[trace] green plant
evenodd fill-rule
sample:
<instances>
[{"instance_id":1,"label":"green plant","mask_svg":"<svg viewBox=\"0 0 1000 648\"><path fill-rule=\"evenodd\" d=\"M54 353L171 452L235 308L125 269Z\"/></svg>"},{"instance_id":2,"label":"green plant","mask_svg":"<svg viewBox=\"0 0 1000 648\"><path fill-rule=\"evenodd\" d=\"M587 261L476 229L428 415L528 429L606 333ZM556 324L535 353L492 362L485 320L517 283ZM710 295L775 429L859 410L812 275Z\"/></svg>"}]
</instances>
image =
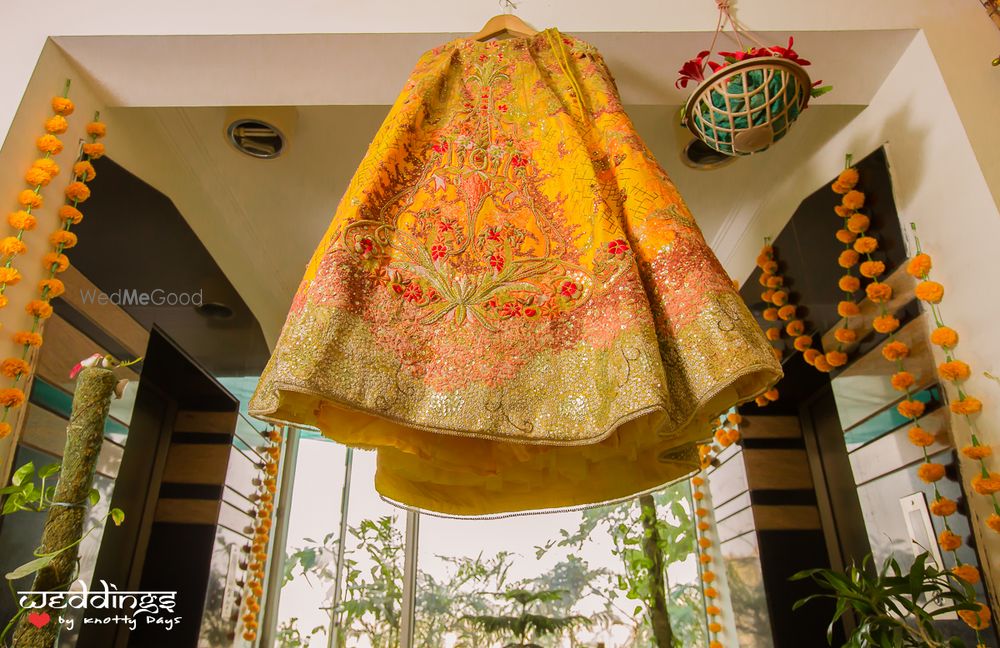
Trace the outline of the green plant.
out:
<instances>
[{"instance_id":1,"label":"green plant","mask_svg":"<svg viewBox=\"0 0 1000 648\"><path fill-rule=\"evenodd\" d=\"M531 591L515 588L496 594L510 603L510 609L506 615L471 615L463 617L464 621L481 629L488 634L505 635L516 641L505 645L505 648L539 648L537 644L527 642L528 638L536 638L547 635L553 635L575 627L589 626L591 622L589 618L577 615L556 617L529 612L529 607L545 602L557 601L563 597L564 592L560 590Z\"/></svg>"},{"instance_id":2,"label":"green plant","mask_svg":"<svg viewBox=\"0 0 1000 648\"><path fill-rule=\"evenodd\" d=\"M973 588L949 572L940 570L930 561L926 552L916 558L910 570L905 574L893 557L888 558L877 573L871 568L872 558L867 556L860 567L852 566L846 574L828 569L815 569L799 572L791 580L813 579L825 592L796 601L793 611L814 599L825 598L836 600L835 612L827 632L828 641L832 642L834 627L844 614L851 610L857 618L857 625L844 647L849 648L883 647L888 648L965 648L964 642L957 637L945 638L935 624L937 618L954 612L979 609Z\"/></svg>"}]
</instances>

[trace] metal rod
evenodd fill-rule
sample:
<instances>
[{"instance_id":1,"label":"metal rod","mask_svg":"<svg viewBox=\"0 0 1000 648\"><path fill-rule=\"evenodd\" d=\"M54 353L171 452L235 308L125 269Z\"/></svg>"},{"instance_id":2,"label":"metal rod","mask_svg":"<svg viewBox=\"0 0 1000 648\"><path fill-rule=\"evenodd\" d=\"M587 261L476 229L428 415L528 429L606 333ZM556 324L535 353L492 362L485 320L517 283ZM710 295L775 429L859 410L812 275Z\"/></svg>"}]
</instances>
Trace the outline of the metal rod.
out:
<instances>
[{"instance_id":1,"label":"metal rod","mask_svg":"<svg viewBox=\"0 0 1000 648\"><path fill-rule=\"evenodd\" d=\"M419 531L419 513L408 509L406 518L404 566L399 648L412 648L414 644L416 580L417 572L417 558Z\"/></svg>"},{"instance_id":2,"label":"metal rod","mask_svg":"<svg viewBox=\"0 0 1000 648\"><path fill-rule=\"evenodd\" d=\"M329 609L330 619L328 634L328 648L339 648L339 638L340 630L337 620L336 610L339 606L342 593L342 576L348 523L348 517L353 457L353 447L346 448L344 481L340 511L340 522L337 549L337 554L334 578L334 589Z\"/></svg>"},{"instance_id":3,"label":"metal rod","mask_svg":"<svg viewBox=\"0 0 1000 648\"><path fill-rule=\"evenodd\" d=\"M265 586L265 594L258 646L272 646L277 632L278 611L286 557L286 548L295 471L300 440L299 428L289 427L285 441L279 488L272 528L269 566Z\"/></svg>"}]
</instances>

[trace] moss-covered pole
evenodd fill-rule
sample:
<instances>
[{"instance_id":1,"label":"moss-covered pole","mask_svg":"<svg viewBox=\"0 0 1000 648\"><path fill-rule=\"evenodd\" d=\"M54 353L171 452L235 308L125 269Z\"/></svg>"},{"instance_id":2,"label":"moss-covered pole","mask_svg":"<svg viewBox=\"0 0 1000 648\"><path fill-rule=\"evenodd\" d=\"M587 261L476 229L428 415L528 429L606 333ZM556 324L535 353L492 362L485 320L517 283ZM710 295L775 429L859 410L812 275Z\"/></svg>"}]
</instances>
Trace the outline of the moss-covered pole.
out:
<instances>
[{"instance_id":1,"label":"moss-covered pole","mask_svg":"<svg viewBox=\"0 0 1000 648\"><path fill-rule=\"evenodd\" d=\"M61 470L42 536L39 553L49 554L73 545L37 572L31 590L36 591L66 591L76 577L79 548L78 542L82 536L89 494L93 486L96 465L102 445L105 423L117 380L111 370L97 367L85 368L79 375L73 399ZM38 628L29 622L27 614L22 615L14 634L13 648L52 648L60 628L54 619L59 615L46 608L33 610L38 613L48 613L54 618Z\"/></svg>"}]
</instances>

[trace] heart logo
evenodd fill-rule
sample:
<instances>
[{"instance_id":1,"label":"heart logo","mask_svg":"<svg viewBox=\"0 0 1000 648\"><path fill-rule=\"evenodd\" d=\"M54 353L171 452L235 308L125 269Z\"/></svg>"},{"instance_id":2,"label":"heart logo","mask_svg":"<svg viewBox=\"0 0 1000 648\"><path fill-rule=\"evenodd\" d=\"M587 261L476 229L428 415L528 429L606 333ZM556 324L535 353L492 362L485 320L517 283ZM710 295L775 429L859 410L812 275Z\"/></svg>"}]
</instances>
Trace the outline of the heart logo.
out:
<instances>
[{"instance_id":1,"label":"heart logo","mask_svg":"<svg viewBox=\"0 0 1000 648\"><path fill-rule=\"evenodd\" d=\"M38 612L31 612L28 616L28 622L35 626L36 628L40 628L48 623L52 617L46 612L36 613Z\"/></svg>"}]
</instances>

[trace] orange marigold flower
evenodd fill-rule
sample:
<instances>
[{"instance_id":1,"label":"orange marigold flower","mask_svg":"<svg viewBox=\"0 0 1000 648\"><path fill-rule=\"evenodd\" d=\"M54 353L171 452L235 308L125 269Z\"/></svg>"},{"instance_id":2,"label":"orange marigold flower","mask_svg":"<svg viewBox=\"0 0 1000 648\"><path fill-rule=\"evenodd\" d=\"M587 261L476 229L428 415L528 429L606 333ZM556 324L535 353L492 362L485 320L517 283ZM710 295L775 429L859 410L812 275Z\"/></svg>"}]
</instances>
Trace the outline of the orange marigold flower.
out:
<instances>
[{"instance_id":1,"label":"orange marigold flower","mask_svg":"<svg viewBox=\"0 0 1000 648\"><path fill-rule=\"evenodd\" d=\"M53 155L58 155L63 149L63 144L60 139L51 134L47 134L40 137L36 140L36 146L39 151Z\"/></svg>"},{"instance_id":2,"label":"orange marigold flower","mask_svg":"<svg viewBox=\"0 0 1000 648\"><path fill-rule=\"evenodd\" d=\"M786 321L790 320L794 318L796 313L796 305L789 304L782 307L778 310L778 316L781 320Z\"/></svg>"},{"instance_id":3,"label":"orange marigold flower","mask_svg":"<svg viewBox=\"0 0 1000 648\"><path fill-rule=\"evenodd\" d=\"M56 114L67 116L73 113L75 108L74 104L70 99L63 97L57 97L52 98L51 105L52 109Z\"/></svg>"},{"instance_id":4,"label":"orange marigold flower","mask_svg":"<svg viewBox=\"0 0 1000 648\"><path fill-rule=\"evenodd\" d=\"M51 179L60 173L60 168L56 162L51 158L47 157L36 159L32 164L32 168L38 169L47 174Z\"/></svg>"},{"instance_id":5,"label":"orange marigold flower","mask_svg":"<svg viewBox=\"0 0 1000 648\"><path fill-rule=\"evenodd\" d=\"M929 507L931 513L936 516L946 517L953 514L957 511L957 502L945 497L940 497L932 502Z\"/></svg>"},{"instance_id":6,"label":"orange marigold flower","mask_svg":"<svg viewBox=\"0 0 1000 648\"><path fill-rule=\"evenodd\" d=\"M814 360L813 366L818 370L824 373L832 372L833 367L827 359L825 355L820 355Z\"/></svg>"},{"instance_id":7,"label":"orange marigold flower","mask_svg":"<svg viewBox=\"0 0 1000 648\"><path fill-rule=\"evenodd\" d=\"M722 631L722 626L718 623L714 622L710 622L708 626L709 630L714 633L718 633Z\"/></svg>"},{"instance_id":8,"label":"orange marigold flower","mask_svg":"<svg viewBox=\"0 0 1000 648\"><path fill-rule=\"evenodd\" d=\"M957 613L959 616L967 625L976 630L983 630L990 626L991 619L991 614L990 610L985 604L977 602L978 610L958 610Z\"/></svg>"},{"instance_id":9,"label":"orange marigold flower","mask_svg":"<svg viewBox=\"0 0 1000 648\"><path fill-rule=\"evenodd\" d=\"M741 437L741 434L739 430L734 428L729 430L728 433L727 438L730 445L739 441Z\"/></svg>"},{"instance_id":10,"label":"orange marigold flower","mask_svg":"<svg viewBox=\"0 0 1000 648\"><path fill-rule=\"evenodd\" d=\"M969 365L962 361L958 360L953 360L939 364L938 369L940 376L946 380L953 382L963 381L970 377L971 371Z\"/></svg>"},{"instance_id":11,"label":"orange marigold flower","mask_svg":"<svg viewBox=\"0 0 1000 648\"><path fill-rule=\"evenodd\" d=\"M876 278L885 272L885 264L880 261L866 261L861 264L860 269L860 273L867 278Z\"/></svg>"},{"instance_id":12,"label":"orange marigold flower","mask_svg":"<svg viewBox=\"0 0 1000 648\"><path fill-rule=\"evenodd\" d=\"M849 230L845 229L841 229L836 232L836 237L839 242L846 244L850 244L857 239L857 235Z\"/></svg>"},{"instance_id":13,"label":"orange marigold flower","mask_svg":"<svg viewBox=\"0 0 1000 648\"><path fill-rule=\"evenodd\" d=\"M800 336L804 334L805 325L802 320L793 320L786 325L785 329L788 335L794 337Z\"/></svg>"},{"instance_id":14,"label":"orange marigold flower","mask_svg":"<svg viewBox=\"0 0 1000 648\"><path fill-rule=\"evenodd\" d=\"M832 367L837 367L844 366L847 362L848 358L847 354L841 351L833 350L826 353L825 357L827 362Z\"/></svg>"},{"instance_id":15,"label":"orange marigold flower","mask_svg":"<svg viewBox=\"0 0 1000 648\"><path fill-rule=\"evenodd\" d=\"M980 460L990 456L993 454L991 446L980 444L978 445L969 445L962 448L962 453L967 457L974 460Z\"/></svg>"},{"instance_id":16,"label":"orange marigold flower","mask_svg":"<svg viewBox=\"0 0 1000 648\"><path fill-rule=\"evenodd\" d=\"M842 205L838 205L834 207L835 213L839 216L843 218L848 218L854 211Z\"/></svg>"},{"instance_id":17,"label":"orange marigold flower","mask_svg":"<svg viewBox=\"0 0 1000 648\"><path fill-rule=\"evenodd\" d=\"M859 173L854 167L850 167L841 172L836 182L849 190L854 188L857 184L859 180Z\"/></svg>"},{"instance_id":18,"label":"orange marigold flower","mask_svg":"<svg viewBox=\"0 0 1000 648\"><path fill-rule=\"evenodd\" d=\"M980 412L982 408L982 404L980 400L971 396L967 396L962 399L951 403L950 406L951 411L960 415L971 415Z\"/></svg>"},{"instance_id":19,"label":"orange marigold flower","mask_svg":"<svg viewBox=\"0 0 1000 648\"><path fill-rule=\"evenodd\" d=\"M91 182L96 176L96 170L91 162L86 160L82 160L74 164L73 169L73 173L74 177L85 182Z\"/></svg>"},{"instance_id":20,"label":"orange marigold flower","mask_svg":"<svg viewBox=\"0 0 1000 648\"><path fill-rule=\"evenodd\" d=\"M61 229L54 232L50 236L50 243L54 246L62 246L63 249L75 247L79 239L75 233Z\"/></svg>"},{"instance_id":21,"label":"orange marigold flower","mask_svg":"<svg viewBox=\"0 0 1000 648\"><path fill-rule=\"evenodd\" d=\"M891 286L885 283L879 282L871 282L866 288L866 293L869 299L875 303L886 303L891 299L893 292Z\"/></svg>"},{"instance_id":22,"label":"orange marigold flower","mask_svg":"<svg viewBox=\"0 0 1000 648\"><path fill-rule=\"evenodd\" d=\"M711 583L715 580L716 576L714 572L707 570L702 573L702 580L707 583Z\"/></svg>"},{"instance_id":23,"label":"orange marigold flower","mask_svg":"<svg viewBox=\"0 0 1000 648\"><path fill-rule=\"evenodd\" d=\"M59 279L52 278L39 281L39 289L49 299L57 297L65 293L65 284Z\"/></svg>"},{"instance_id":24,"label":"orange marigold flower","mask_svg":"<svg viewBox=\"0 0 1000 648\"><path fill-rule=\"evenodd\" d=\"M803 352L803 358L808 364L813 365L818 357L822 355L820 351L811 348Z\"/></svg>"},{"instance_id":25,"label":"orange marigold flower","mask_svg":"<svg viewBox=\"0 0 1000 648\"><path fill-rule=\"evenodd\" d=\"M947 551L953 551L959 548L962 544L962 538L950 530L943 530L938 537L938 541L941 548Z\"/></svg>"},{"instance_id":26,"label":"orange marigold flower","mask_svg":"<svg viewBox=\"0 0 1000 648\"><path fill-rule=\"evenodd\" d=\"M21 274L16 268L10 267L0 267L0 284L13 285L17 284L21 278Z\"/></svg>"},{"instance_id":27,"label":"orange marigold flower","mask_svg":"<svg viewBox=\"0 0 1000 648\"><path fill-rule=\"evenodd\" d=\"M838 303L838 314L842 317L849 317L858 315L860 312L858 305L854 302L845 300Z\"/></svg>"},{"instance_id":28,"label":"orange marigold flower","mask_svg":"<svg viewBox=\"0 0 1000 648\"><path fill-rule=\"evenodd\" d=\"M33 190L25 189L18 194L18 203L23 207L36 209L41 207L44 201L42 195Z\"/></svg>"},{"instance_id":29,"label":"orange marigold flower","mask_svg":"<svg viewBox=\"0 0 1000 648\"><path fill-rule=\"evenodd\" d=\"M30 167L24 177L26 183L30 186L35 187L48 185L52 179L51 175L42 169L35 167Z\"/></svg>"},{"instance_id":30,"label":"orange marigold flower","mask_svg":"<svg viewBox=\"0 0 1000 648\"><path fill-rule=\"evenodd\" d=\"M903 400L897 407L898 412L903 416L910 419L917 419L922 415L925 409L925 405L922 401L914 400Z\"/></svg>"},{"instance_id":31,"label":"orange marigold flower","mask_svg":"<svg viewBox=\"0 0 1000 648\"><path fill-rule=\"evenodd\" d=\"M770 401L777 401L779 398L779 392L777 388L772 388L763 394L763 396Z\"/></svg>"},{"instance_id":32,"label":"orange marigold flower","mask_svg":"<svg viewBox=\"0 0 1000 648\"><path fill-rule=\"evenodd\" d=\"M854 342L857 338L857 334L855 330L844 327L840 327L834 332L834 336L837 341L845 344Z\"/></svg>"},{"instance_id":33,"label":"orange marigold flower","mask_svg":"<svg viewBox=\"0 0 1000 648\"><path fill-rule=\"evenodd\" d=\"M28 314L41 319L46 319L52 316L53 310L52 306L47 301L39 300L30 300L24 309Z\"/></svg>"},{"instance_id":34,"label":"orange marigold flower","mask_svg":"<svg viewBox=\"0 0 1000 648\"><path fill-rule=\"evenodd\" d=\"M940 326L933 331L930 338L932 343L947 349L953 348L958 345L959 337L956 331L946 326Z\"/></svg>"},{"instance_id":35,"label":"orange marigold flower","mask_svg":"<svg viewBox=\"0 0 1000 648\"><path fill-rule=\"evenodd\" d=\"M83 214L76 208L71 205L64 205L59 208L58 215L61 220L66 221L71 221L72 224L77 224L81 222L83 218Z\"/></svg>"},{"instance_id":36,"label":"orange marigold flower","mask_svg":"<svg viewBox=\"0 0 1000 648\"><path fill-rule=\"evenodd\" d=\"M707 587L704 591L706 597L710 598L714 598L718 597L718 592L715 588L711 587Z\"/></svg>"},{"instance_id":37,"label":"orange marigold flower","mask_svg":"<svg viewBox=\"0 0 1000 648\"><path fill-rule=\"evenodd\" d=\"M899 328L900 324L898 319L891 315L882 315L875 318L872 323L873 328L879 333L886 334L893 332Z\"/></svg>"},{"instance_id":38,"label":"orange marigold flower","mask_svg":"<svg viewBox=\"0 0 1000 648\"><path fill-rule=\"evenodd\" d=\"M756 257L756 266L762 269L764 265L771 261L771 257L763 252Z\"/></svg>"},{"instance_id":39,"label":"orange marigold flower","mask_svg":"<svg viewBox=\"0 0 1000 648\"><path fill-rule=\"evenodd\" d=\"M708 564L711 562L711 558L708 554L704 554L699 557L699 561L703 564Z\"/></svg>"},{"instance_id":40,"label":"orange marigold flower","mask_svg":"<svg viewBox=\"0 0 1000 648\"><path fill-rule=\"evenodd\" d=\"M723 648L723 644L722 644L718 641L711 641L709 645L709 648Z\"/></svg>"},{"instance_id":41,"label":"orange marigold flower","mask_svg":"<svg viewBox=\"0 0 1000 648\"><path fill-rule=\"evenodd\" d=\"M989 472L987 477L981 474L974 476L971 483L973 488L977 493L984 495L990 495L1000 491L1000 474L993 472Z\"/></svg>"},{"instance_id":42,"label":"orange marigold flower","mask_svg":"<svg viewBox=\"0 0 1000 648\"><path fill-rule=\"evenodd\" d=\"M942 300L944 293L944 288L942 284L934 281L925 280L920 282L916 287L915 292L916 297L926 302L937 304Z\"/></svg>"},{"instance_id":43,"label":"orange marigold flower","mask_svg":"<svg viewBox=\"0 0 1000 648\"><path fill-rule=\"evenodd\" d=\"M870 220L867 216L857 213L849 217L846 222L846 228L853 233L857 234L861 234L868 230L870 226Z\"/></svg>"},{"instance_id":44,"label":"orange marigold flower","mask_svg":"<svg viewBox=\"0 0 1000 648\"><path fill-rule=\"evenodd\" d=\"M758 283L762 286L766 287L768 280L772 275L766 273L762 273L758 278Z\"/></svg>"},{"instance_id":45,"label":"orange marigold flower","mask_svg":"<svg viewBox=\"0 0 1000 648\"><path fill-rule=\"evenodd\" d=\"M54 252L50 252L43 256L43 266L47 269L53 270L57 273L63 272L69 267L69 261L67 256L63 254L59 254Z\"/></svg>"},{"instance_id":46,"label":"orange marigold flower","mask_svg":"<svg viewBox=\"0 0 1000 648\"><path fill-rule=\"evenodd\" d=\"M781 336L781 327L770 327L764 332L768 340L775 341L779 340Z\"/></svg>"},{"instance_id":47,"label":"orange marigold flower","mask_svg":"<svg viewBox=\"0 0 1000 648\"><path fill-rule=\"evenodd\" d=\"M726 417L728 422L734 425L738 425L743 422L743 417L739 413L731 412Z\"/></svg>"},{"instance_id":48,"label":"orange marigold flower","mask_svg":"<svg viewBox=\"0 0 1000 648\"><path fill-rule=\"evenodd\" d=\"M811 336L805 335L801 335L796 337L793 343L794 347L797 351L804 352L811 348L813 341Z\"/></svg>"},{"instance_id":49,"label":"orange marigold flower","mask_svg":"<svg viewBox=\"0 0 1000 648\"><path fill-rule=\"evenodd\" d=\"M919 447L929 447L934 443L935 437L918 426L913 426L908 432L909 439L912 444Z\"/></svg>"},{"instance_id":50,"label":"orange marigold flower","mask_svg":"<svg viewBox=\"0 0 1000 648\"><path fill-rule=\"evenodd\" d=\"M710 526L707 522L701 521L699 521L697 525L698 529L702 531L707 531L710 527Z\"/></svg>"},{"instance_id":51,"label":"orange marigold flower","mask_svg":"<svg viewBox=\"0 0 1000 648\"><path fill-rule=\"evenodd\" d=\"M849 293L856 291L860 288L860 279L852 275L843 275L838 282L838 287L843 291Z\"/></svg>"},{"instance_id":52,"label":"orange marigold flower","mask_svg":"<svg viewBox=\"0 0 1000 648\"><path fill-rule=\"evenodd\" d=\"M784 280L782 276L776 275L772 275L768 277L767 284L768 288L777 288L783 285Z\"/></svg>"},{"instance_id":53,"label":"orange marigold flower","mask_svg":"<svg viewBox=\"0 0 1000 648\"><path fill-rule=\"evenodd\" d=\"M698 540L699 544L702 548L708 548L712 546L712 542L708 538L702 537Z\"/></svg>"},{"instance_id":54,"label":"orange marigold flower","mask_svg":"<svg viewBox=\"0 0 1000 648\"><path fill-rule=\"evenodd\" d=\"M58 114L45 121L44 127L47 132L53 134L61 134L66 132L68 128L68 121L61 115Z\"/></svg>"},{"instance_id":55,"label":"orange marigold flower","mask_svg":"<svg viewBox=\"0 0 1000 648\"><path fill-rule=\"evenodd\" d=\"M772 303L780 307L787 303L788 299L788 292L781 290L775 292L772 296Z\"/></svg>"},{"instance_id":56,"label":"orange marigold flower","mask_svg":"<svg viewBox=\"0 0 1000 648\"><path fill-rule=\"evenodd\" d=\"M101 158L105 153L105 147L103 143L97 142L83 144L82 149L84 154L88 156L92 160Z\"/></svg>"},{"instance_id":57,"label":"orange marigold flower","mask_svg":"<svg viewBox=\"0 0 1000 648\"><path fill-rule=\"evenodd\" d=\"M849 268L858 264L859 256L857 252L851 249L846 249L841 252L838 258L838 264L844 268Z\"/></svg>"},{"instance_id":58,"label":"orange marigold flower","mask_svg":"<svg viewBox=\"0 0 1000 648\"><path fill-rule=\"evenodd\" d=\"M18 407L25 401L25 394L21 389L15 388L7 388L3 389L0 389L0 405L1 405L9 409Z\"/></svg>"},{"instance_id":59,"label":"orange marigold flower","mask_svg":"<svg viewBox=\"0 0 1000 648\"><path fill-rule=\"evenodd\" d=\"M846 193L842 199L842 205L849 209L856 210L861 208L864 206L865 196L862 192L856 190L852 190Z\"/></svg>"},{"instance_id":60,"label":"orange marigold flower","mask_svg":"<svg viewBox=\"0 0 1000 648\"><path fill-rule=\"evenodd\" d=\"M17 237L11 236L0 239L0 256L9 256L22 254L27 251L27 247L22 240Z\"/></svg>"},{"instance_id":61,"label":"orange marigold flower","mask_svg":"<svg viewBox=\"0 0 1000 648\"><path fill-rule=\"evenodd\" d=\"M28 331L20 331L13 334L12 338L15 343L16 344L24 346L39 347L42 345L43 340L40 334Z\"/></svg>"},{"instance_id":62,"label":"orange marigold flower","mask_svg":"<svg viewBox=\"0 0 1000 648\"><path fill-rule=\"evenodd\" d=\"M878 242L876 238L868 236L863 236L856 240L853 245L854 250L862 254L870 254L878 249Z\"/></svg>"},{"instance_id":63,"label":"orange marigold flower","mask_svg":"<svg viewBox=\"0 0 1000 648\"><path fill-rule=\"evenodd\" d=\"M980 581L980 577L979 570L975 567L968 564L956 565L951 569L951 573L961 580L974 585Z\"/></svg>"},{"instance_id":64,"label":"orange marigold flower","mask_svg":"<svg viewBox=\"0 0 1000 648\"><path fill-rule=\"evenodd\" d=\"M706 509L702 508L698 508L697 510L696 508L696 515L699 517L704 517L708 515L708 511Z\"/></svg>"},{"instance_id":65,"label":"orange marigold flower","mask_svg":"<svg viewBox=\"0 0 1000 648\"><path fill-rule=\"evenodd\" d=\"M778 265L776 261L770 260L764 264L762 268L764 272L772 275L776 273L778 269Z\"/></svg>"},{"instance_id":66,"label":"orange marigold flower","mask_svg":"<svg viewBox=\"0 0 1000 648\"><path fill-rule=\"evenodd\" d=\"M691 481L694 486L700 486L704 484L704 479L698 476L694 476L696 477L692 477Z\"/></svg>"},{"instance_id":67,"label":"orange marigold flower","mask_svg":"<svg viewBox=\"0 0 1000 648\"><path fill-rule=\"evenodd\" d=\"M85 202L90 196L90 189L84 182L74 181L67 186L65 190L65 194L68 200L78 203Z\"/></svg>"},{"instance_id":68,"label":"orange marigold flower","mask_svg":"<svg viewBox=\"0 0 1000 648\"><path fill-rule=\"evenodd\" d=\"M104 123L97 121L92 121L86 125L86 131L88 135L99 138L105 136L107 131L106 125Z\"/></svg>"},{"instance_id":69,"label":"orange marigold flower","mask_svg":"<svg viewBox=\"0 0 1000 648\"><path fill-rule=\"evenodd\" d=\"M33 230L37 224L37 219L33 215L25 211L21 210L19 211L13 212L8 215L8 224L14 229L28 231Z\"/></svg>"},{"instance_id":70,"label":"orange marigold flower","mask_svg":"<svg viewBox=\"0 0 1000 648\"><path fill-rule=\"evenodd\" d=\"M907 357L909 353L909 348L905 343L897 341L890 341L883 346L882 353L886 360L893 362Z\"/></svg>"},{"instance_id":71,"label":"orange marigold flower","mask_svg":"<svg viewBox=\"0 0 1000 648\"><path fill-rule=\"evenodd\" d=\"M12 431L12 428L10 424L5 422L0 422L0 439L3 439L10 435Z\"/></svg>"},{"instance_id":72,"label":"orange marigold flower","mask_svg":"<svg viewBox=\"0 0 1000 648\"><path fill-rule=\"evenodd\" d=\"M1000 533L1000 515L994 513L987 518L986 523L994 532Z\"/></svg>"},{"instance_id":73,"label":"orange marigold flower","mask_svg":"<svg viewBox=\"0 0 1000 648\"><path fill-rule=\"evenodd\" d=\"M906 391L916 383L915 378L913 374L907 371L899 371L891 376L891 383L894 389L901 391Z\"/></svg>"},{"instance_id":74,"label":"orange marigold flower","mask_svg":"<svg viewBox=\"0 0 1000 648\"><path fill-rule=\"evenodd\" d=\"M779 318L779 313L777 308L768 308L763 311L762 315L765 320L770 321L777 321Z\"/></svg>"},{"instance_id":75,"label":"orange marigold flower","mask_svg":"<svg viewBox=\"0 0 1000 648\"><path fill-rule=\"evenodd\" d=\"M761 292L761 299L766 303L771 303L775 291L773 289L769 289Z\"/></svg>"},{"instance_id":76,"label":"orange marigold flower","mask_svg":"<svg viewBox=\"0 0 1000 648\"><path fill-rule=\"evenodd\" d=\"M930 271L932 267L932 261L929 255L921 253L912 258L908 263L906 269L907 273L916 278L923 279Z\"/></svg>"},{"instance_id":77,"label":"orange marigold flower","mask_svg":"<svg viewBox=\"0 0 1000 648\"><path fill-rule=\"evenodd\" d=\"M924 462L918 469L917 474L920 479L927 483L932 483L940 480L945 474L945 466L936 463L928 462Z\"/></svg>"},{"instance_id":78,"label":"orange marigold flower","mask_svg":"<svg viewBox=\"0 0 1000 648\"><path fill-rule=\"evenodd\" d=\"M4 359L0 366L0 374L1 374L9 378L15 378L20 375L30 373L30 365L25 360L14 357Z\"/></svg>"},{"instance_id":79,"label":"orange marigold flower","mask_svg":"<svg viewBox=\"0 0 1000 648\"><path fill-rule=\"evenodd\" d=\"M712 616L718 616L722 614L722 610L716 606L711 605L706 607L706 613Z\"/></svg>"}]
</instances>

